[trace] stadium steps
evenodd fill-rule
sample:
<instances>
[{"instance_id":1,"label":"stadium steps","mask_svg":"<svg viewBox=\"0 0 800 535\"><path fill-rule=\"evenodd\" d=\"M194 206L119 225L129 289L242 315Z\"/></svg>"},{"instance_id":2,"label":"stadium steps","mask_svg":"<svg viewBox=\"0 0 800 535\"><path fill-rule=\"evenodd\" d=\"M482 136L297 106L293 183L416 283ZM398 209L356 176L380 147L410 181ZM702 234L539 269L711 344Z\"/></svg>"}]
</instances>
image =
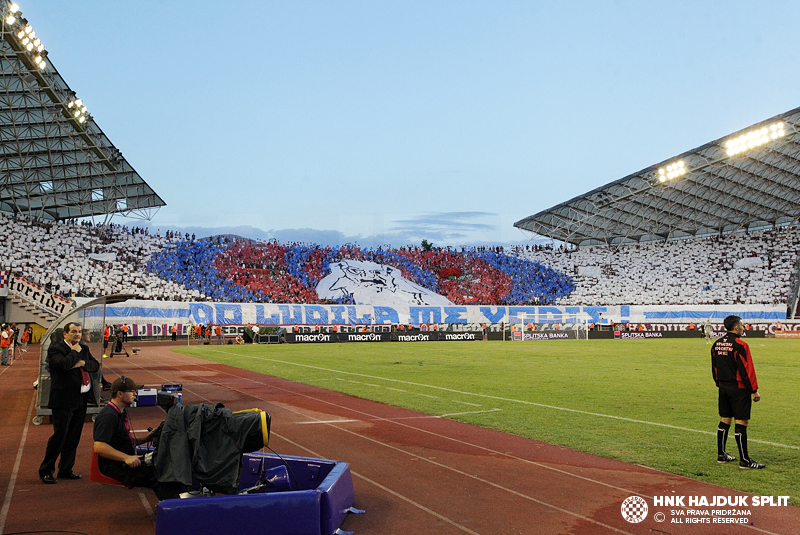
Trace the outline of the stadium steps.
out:
<instances>
[{"instance_id":1,"label":"stadium steps","mask_svg":"<svg viewBox=\"0 0 800 535\"><path fill-rule=\"evenodd\" d=\"M41 306L24 299L18 296L10 295L10 300L12 303L25 310L37 317L42 319L49 324L58 318L58 315Z\"/></svg>"}]
</instances>

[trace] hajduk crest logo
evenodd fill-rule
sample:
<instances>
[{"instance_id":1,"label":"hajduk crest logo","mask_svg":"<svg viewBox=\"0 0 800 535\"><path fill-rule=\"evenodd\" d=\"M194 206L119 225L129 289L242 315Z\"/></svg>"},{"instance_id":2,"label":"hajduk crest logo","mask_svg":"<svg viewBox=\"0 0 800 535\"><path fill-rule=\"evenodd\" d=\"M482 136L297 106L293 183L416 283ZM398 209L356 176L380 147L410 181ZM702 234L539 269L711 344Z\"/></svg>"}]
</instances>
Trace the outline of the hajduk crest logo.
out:
<instances>
[{"instance_id":1,"label":"hajduk crest logo","mask_svg":"<svg viewBox=\"0 0 800 535\"><path fill-rule=\"evenodd\" d=\"M626 521L630 523L638 523L643 521L647 517L648 511L648 507L646 501L642 498L638 496L631 496L624 500L621 507L621 514Z\"/></svg>"}]
</instances>

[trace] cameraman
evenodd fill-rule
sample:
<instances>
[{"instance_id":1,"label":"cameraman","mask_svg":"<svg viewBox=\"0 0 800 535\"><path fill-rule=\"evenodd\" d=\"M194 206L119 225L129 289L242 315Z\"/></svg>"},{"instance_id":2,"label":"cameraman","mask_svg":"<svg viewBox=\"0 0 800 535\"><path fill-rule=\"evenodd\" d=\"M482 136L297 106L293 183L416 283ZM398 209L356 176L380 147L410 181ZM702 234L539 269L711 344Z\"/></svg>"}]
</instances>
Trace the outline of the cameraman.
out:
<instances>
[{"instance_id":1,"label":"cameraman","mask_svg":"<svg viewBox=\"0 0 800 535\"><path fill-rule=\"evenodd\" d=\"M137 391L142 386L137 384L131 379L123 375L111 384L111 400L98 414L95 421L93 435L94 439L93 450L98 456L98 465L101 473L130 487L144 487L153 489L159 500L179 497L179 494L185 490L182 485L159 483L153 466L145 464L142 458L136 455L135 446L152 440L153 431L143 438L135 438L128 415L128 408L135 402Z\"/></svg>"}]
</instances>

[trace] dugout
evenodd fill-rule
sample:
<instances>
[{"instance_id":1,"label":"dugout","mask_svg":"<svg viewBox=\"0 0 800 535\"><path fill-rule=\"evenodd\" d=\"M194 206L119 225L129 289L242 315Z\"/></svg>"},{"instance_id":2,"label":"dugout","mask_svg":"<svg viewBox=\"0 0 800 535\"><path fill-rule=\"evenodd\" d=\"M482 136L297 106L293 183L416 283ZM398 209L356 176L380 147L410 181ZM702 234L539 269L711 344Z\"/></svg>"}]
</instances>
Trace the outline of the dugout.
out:
<instances>
[{"instance_id":1,"label":"dugout","mask_svg":"<svg viewBox=\"0 0 800 535\"><path fill-rule=\"evenodd\" d=\"M103 331L106 321L106 306L135 298L133 294L115 294L91 300L63 315L53 323L41 339L36 407L36 415L33 420L34 425L42 424L44 416L50 416L53 412L48 408L50 392L50 372L47 359L48 350L51 344L63 340L63 330L66 323L77 322L82 324L83 335L82 342L88 345L90 352L100 363L100 368L97 373L90 374L93 392L95 400L99 401L101 396L101 381L103 365L102 359L103 351ZM87 414L96 415L100 408L97 404L87 406Z\"/></svg>"}]
</instances>

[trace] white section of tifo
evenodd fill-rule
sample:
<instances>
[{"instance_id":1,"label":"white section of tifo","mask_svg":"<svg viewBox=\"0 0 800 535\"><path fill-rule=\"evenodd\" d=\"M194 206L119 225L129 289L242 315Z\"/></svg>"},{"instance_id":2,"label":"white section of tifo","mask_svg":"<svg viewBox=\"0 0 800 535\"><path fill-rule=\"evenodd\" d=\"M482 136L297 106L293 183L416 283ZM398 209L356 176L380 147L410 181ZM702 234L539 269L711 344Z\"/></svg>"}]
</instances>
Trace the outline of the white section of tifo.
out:
<instances>
[{"instance_id":1,"label":"white section of tifo","mask_svg":"<svg viewBox=\"0 0 800 535\"><path fill-rule=\"evenodd\" d=\"M325 305L179 302L132 300L106 307L106 323L151 324L205 324L238 325L247 324L272 325L357 325L411 323L415 324L506 324L548 323L565 325L587 322L607 324L613 322L650 323L659 322L670 323L711 321L719 324L727 315L736 314L751 324L785 321L785 309L784 305L605 306L433 306Z\"/></svg>"},{"instance_id":2,"label":"white section of tifo","mask_svg":"<svg viewBox=\"0 0 800 535\"><path fill-rule=\"evenodd\" d=\"M345 259L329 264L331 272L317 283L316 291L320 298L333 300L343 297L352 297L358 305L369 304L381 306L400 307L412 305L429 306L448 306L454 304L446 298L404 278L399 269L369 261Z\"/></svg>"},{"instance_id":3,"label":"white section of tifo","mask_svg":"<svg viewBox=\"0 0 800 535\"><path fill-rule=\"evenodd\" d=\"M686 303L703 304L783 304L784 310L789 296L800 244L800 227L788 227L708 238L607 247L588 247L575 250L542 246L513 247L509 252L523 258L540 262L573 278L577 288L570 295L556 301L558 305L604 304L609 305L653 305Z\"/></svg>"}]
</instances>

